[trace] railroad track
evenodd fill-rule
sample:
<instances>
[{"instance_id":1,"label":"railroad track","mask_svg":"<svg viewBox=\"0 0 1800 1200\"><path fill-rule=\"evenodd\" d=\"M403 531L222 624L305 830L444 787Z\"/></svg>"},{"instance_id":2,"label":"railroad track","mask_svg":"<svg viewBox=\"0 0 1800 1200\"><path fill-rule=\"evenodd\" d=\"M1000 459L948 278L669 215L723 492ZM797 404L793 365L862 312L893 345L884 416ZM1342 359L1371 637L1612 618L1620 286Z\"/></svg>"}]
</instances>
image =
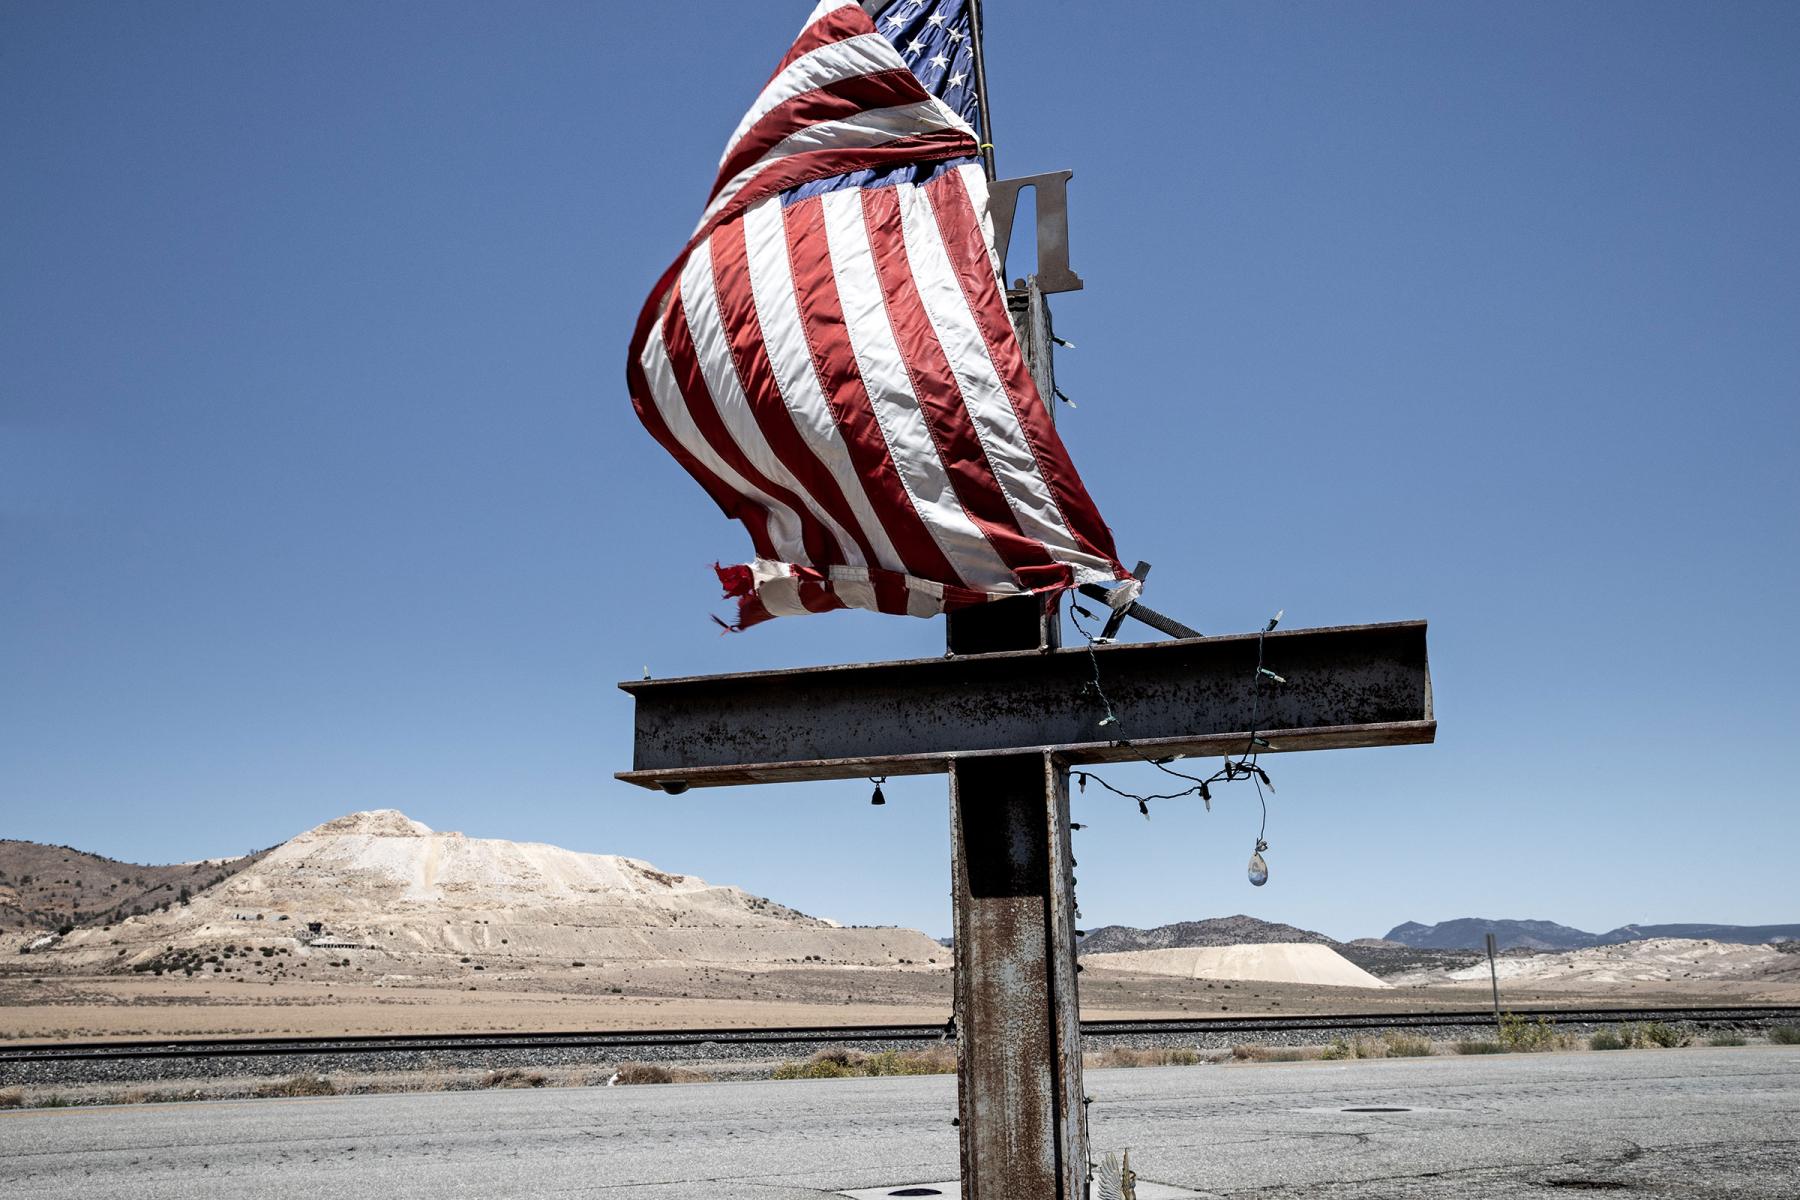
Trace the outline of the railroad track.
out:
<instances>
[{"instance_id":1,"label":"railroad track","mask_svg":"<svg viewBox=\"0 0 1800 1200\"><path fill-rule=\"evenodd\" d=\"M741 1050L762 1045L785 1048L808 1045L886 1044L945 1040L948 1031L945 1025L871 1025L681 1030L273 1037L24 1044L0 1048L0 1064L163 1059L202 1059L544 1050L681 1049L702 1052L709 1046ZM1091 1040L1261 1034L1347 1033L1370 1030L1480 1027L1494 1023L1491 1009L1381 1014L1276 1015L1145 1020L1097 1020L1081 1022L1084 1037ZM1558 1008L1509 1010L1516 1016L1566 1025L1596 1025L1654 1021L1694 1025L1766 1026L1800 1021L1800 1006L1692 1006L1643 1008Z\"/></svg>"}]
</instances>

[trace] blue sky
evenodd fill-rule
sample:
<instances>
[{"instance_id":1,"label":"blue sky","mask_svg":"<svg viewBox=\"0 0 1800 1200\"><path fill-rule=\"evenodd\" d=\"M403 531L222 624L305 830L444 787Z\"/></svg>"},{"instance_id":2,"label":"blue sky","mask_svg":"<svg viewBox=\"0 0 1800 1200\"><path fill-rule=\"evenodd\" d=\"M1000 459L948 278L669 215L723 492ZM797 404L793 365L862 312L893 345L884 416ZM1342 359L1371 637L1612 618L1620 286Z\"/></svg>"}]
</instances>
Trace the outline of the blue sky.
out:
<instances>
[{"instance_id":1,"label":"blue sky","mask_svg":"<svg viewBox=\"0 0 1800 1200\"><path fill-rule=\"evenodd\" d=\"M947 811L941 778L894 781L880 810L860 782L654 796L611 780L629 761L630 709L615 680L939 653L942 624L846 612L715 637L712 561L746 558L748 542L636 425L622 386L624 346L639 303L693 223L721 146L810 5L7 4L0 14L0 792L0 833L153 861L250 850L356 808L397 807L435 827L643 857L844 920L948 930ZM1800 9L1784 4L1145 4L989 3L994 132L1003 175L1073 167L1071 246L1088 290L1058 299L1064 435L1125 556L1155 563L1148 600L1209 632L1248 630L1281 608L1292 626L1428 617L1440 728L1436 746L1277 757L1267 888L1246 885L1254 800L1158 806L1149 825L1124 801L1079 797L1081 903L1089 926L1249 912L1351 938L1406 920L1504 914L1606 928L1629 921L1796 921L1800 380Z\"/></svg>"}]
</instances>

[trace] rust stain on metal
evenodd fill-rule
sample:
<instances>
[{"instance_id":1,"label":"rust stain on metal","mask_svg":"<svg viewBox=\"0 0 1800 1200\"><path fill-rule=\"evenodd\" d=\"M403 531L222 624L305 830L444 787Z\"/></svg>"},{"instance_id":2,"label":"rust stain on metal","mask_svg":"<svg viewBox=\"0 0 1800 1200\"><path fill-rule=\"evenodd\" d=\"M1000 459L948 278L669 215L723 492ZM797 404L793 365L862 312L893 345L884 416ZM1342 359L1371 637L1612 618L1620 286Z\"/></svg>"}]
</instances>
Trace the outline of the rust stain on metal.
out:
<instances>
[{"instance_id":1,"label":"rust stain on metal","mask_svg":"<svg viewBox=\"0 0 1800 1200\"><path fill-rule=\"evenodd\" d=\"M1072 899L1067 861L1066 790L1055 783L1062 770L1047 754L994 757L958 763L951 772L960 1087L965 1195L973 1200L1034 1200L1054 1196L1079 1197L1085 1172L1085 1128L1080 1097L1080 1041L1075 987Z\"/></svg>"}]
</instances>

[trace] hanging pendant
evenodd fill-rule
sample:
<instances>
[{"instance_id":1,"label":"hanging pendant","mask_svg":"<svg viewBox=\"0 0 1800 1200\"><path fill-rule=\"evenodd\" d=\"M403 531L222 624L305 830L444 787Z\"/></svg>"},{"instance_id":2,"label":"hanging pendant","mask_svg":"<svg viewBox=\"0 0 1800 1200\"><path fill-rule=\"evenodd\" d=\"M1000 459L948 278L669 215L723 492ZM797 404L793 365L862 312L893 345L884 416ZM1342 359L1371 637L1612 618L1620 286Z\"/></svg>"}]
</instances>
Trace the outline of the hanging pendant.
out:
<instances>
[{"instance_id":1,"label":"hanging pendant","mask_svg":"<svg viewBox=\"0 0 1800 1200\"><path fill-rule=\"evenodd\" d=\"M1248 864L1247 874L1250 884L1260 887L1266 884L1269 874L1267 865L1260 852L1268 847L1265 843L1259 840Z\"/></svg>"}]
</instances>

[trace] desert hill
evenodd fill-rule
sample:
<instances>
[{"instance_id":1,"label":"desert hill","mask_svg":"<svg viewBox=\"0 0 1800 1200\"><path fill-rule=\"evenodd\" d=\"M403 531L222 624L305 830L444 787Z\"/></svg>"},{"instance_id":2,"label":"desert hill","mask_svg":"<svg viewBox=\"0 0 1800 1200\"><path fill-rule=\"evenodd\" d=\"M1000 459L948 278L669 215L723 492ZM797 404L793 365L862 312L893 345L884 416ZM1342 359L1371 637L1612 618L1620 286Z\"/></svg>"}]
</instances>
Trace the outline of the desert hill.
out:
<instances>
[{"instance_id":1,"label":"desert hill","mask_svg":"<svg viewBox=\"0 0 1800 1200\"><path fill-rule=\"evenodd\" d=\"M1800 940L1800 924L1749 926L1698 924L1625 925L1600 935L1549 921L1472 918L1463 918L1426 925L1409 921L1393 928L1384 939L1418 949L1461 950L1484 950L1486 933L1493 932L1501 949L1519 948L1545 950L1586 948L1652 939L1700 939L1739 944L1756 944Z\"/></svg>"},{"instance_id":2,"label":"desert hill","mask_svg":"<svg viewBox=\"0 0 1800 1200\"><path fill-rule=\"evenodd\" d=\"M319 955L399 979L444 962L501 970L589 962L733 965L791 963L884 964L950 960L942 949L918 931L890 928L846 929L736 888L661 870L639 860L432 830L394 810L354 813L308 830L169 910L128 917L108 928L79 929L34 953L91 968L192 971L197 963L255 976L279 975Z\"/></svg>"},{"instance_id":3,"label":"desert hill","mask_svg":"<svg viewBox=\"0 0 1800 1200\"><path fill-rule=\"evenodd\" d=\"M1518 948L1543 949L1570 948L1594 944L1594 934L1549 921L1472 918L1462 918L1429 925L1406 921L1386 933L1384 940L1422 949L1484 949L1486 933L1494 932L1500 949Z\"/></svg>"},{"instance_id":4,"label":"desert hill","mask_svg":"<svg viewBox=\"0 0 1800 1200\"><path fill-rule=\"evenodd\" d=\"M0 838L0 929L43 930L111 923L129 916L168 907L219 882L256 861L264 851L238 858L163 865L127 863L63 846Z\"/></svg>"},{"instance_id":5,"label":"desert hill","mask_svg":"<svg viewBox=\"0 0 1800 1200\"><path fill-rule=\"evenodd\" d=\"M1193 947L1216 947L1246 944L1299 943L1338 945L1334 940L1320 933L1239 914L1230 917L1178 922L1146 930L1127 926L1111 925L1092 930L1081 942L1082 955Z\"/></svg>"}]
</instances>

